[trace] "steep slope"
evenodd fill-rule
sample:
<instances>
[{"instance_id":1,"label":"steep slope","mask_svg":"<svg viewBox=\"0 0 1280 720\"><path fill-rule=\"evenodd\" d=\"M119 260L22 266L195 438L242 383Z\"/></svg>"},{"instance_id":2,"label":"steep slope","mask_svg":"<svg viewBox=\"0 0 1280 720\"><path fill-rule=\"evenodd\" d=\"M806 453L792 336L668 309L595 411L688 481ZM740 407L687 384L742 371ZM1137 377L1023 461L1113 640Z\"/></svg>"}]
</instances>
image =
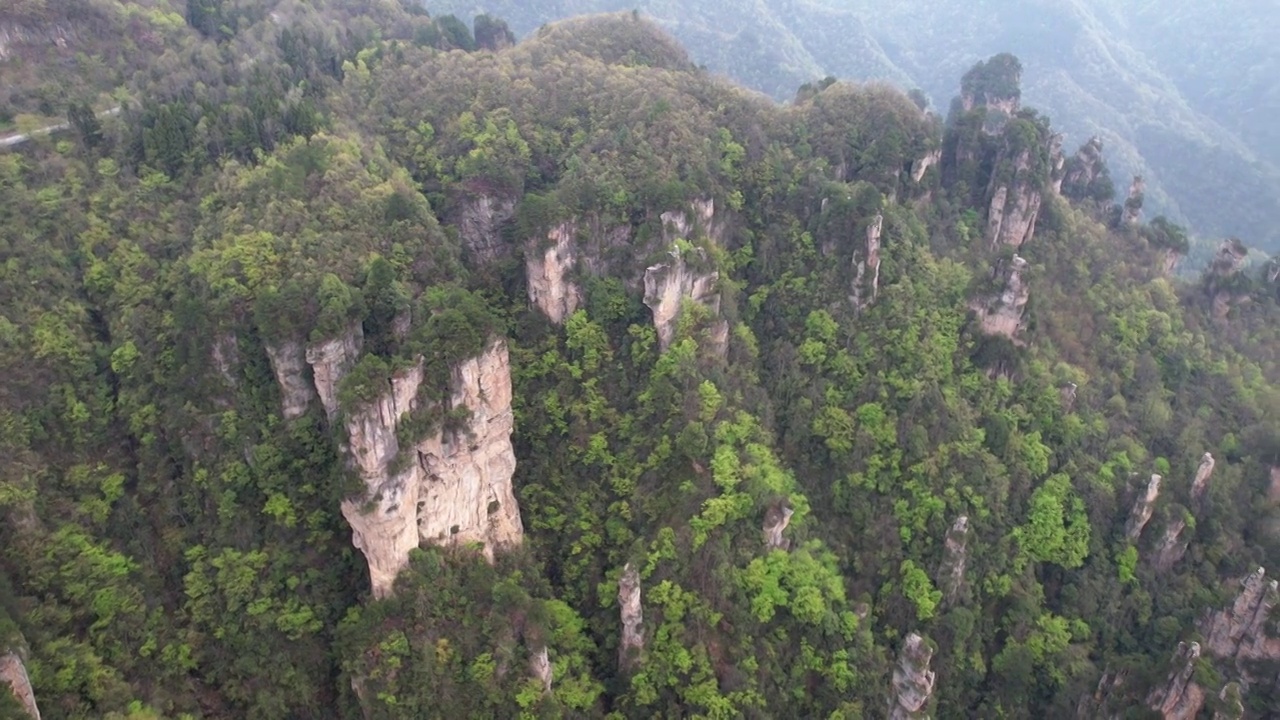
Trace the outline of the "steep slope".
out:
<instances>
[{"instance_id":1,"label":"steep slope","mask_svg":"<svg viewBox=\"0 0 1280 720\"><path fill-rule=\"evenodd\" d=\"M1168 220L1143 221L1139 198L1117 206L1097 142L1071 154L1049 119L1026 105L1019 59L999 54L965 71L947 121L884 84L817 83L784 106L703 72L665 31L631 12L557 22L512 45L501 21L429 18L394 1L199 3L179 49L130 75L119 121L0 154L0 634L8 684L57 717L920 717L1102 717L1111 707L1269 711L1274 592L1258 569L1280 550L1280 271L1245 265L1246 247L1229 241L1197 282L1168 277L1188 238Z\"/></svg>"}]
</instances>

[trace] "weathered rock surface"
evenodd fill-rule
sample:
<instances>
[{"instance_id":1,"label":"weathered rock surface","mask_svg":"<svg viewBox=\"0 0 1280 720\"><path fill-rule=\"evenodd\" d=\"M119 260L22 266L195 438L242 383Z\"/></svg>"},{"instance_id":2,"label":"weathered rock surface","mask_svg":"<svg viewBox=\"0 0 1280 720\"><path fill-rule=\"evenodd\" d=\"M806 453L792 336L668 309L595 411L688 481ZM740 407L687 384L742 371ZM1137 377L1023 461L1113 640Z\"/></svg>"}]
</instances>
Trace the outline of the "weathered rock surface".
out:
<instances>
[{"instance_id":1,"label":"weathered rock surface","mask_svg":"<svg viewBox=\"0 0 1280 720\"><path fill-rule=\"evenodd\" d=\"M1070 199L1083 199L1091 196L1094 183L1100 178L1105 167L1103 157L1103 143L1099 137L1095 136L1089 139L1064 166L1064 172L1057 184L1057 190Z\"/></svg>"},{"instance_id":2,"label":"weathered rock surface","mask_svg":"<svg viewBox=\"0 0 1280 720\"><path fill-rule=\"evenodd\" d=\"M80 32L76 23L67 21L40 24L0 23L0 61L6 61L20 54L20 50L24 48L38 49L42 46L52 46L62 49L66 49L78 40Z\"/></svg>"},{"instance_id":3,"label":"weathered rock surface","mask_svg":"<svg viewBox=\"0 0 1280 720\"><path fill-rule=\"evenodd\" d=\"M643 610L641 602L641 588L639 574L633 564L629 563L625 567L619 582L618 598L623 629L621 638L619 663L622 668L629 667L644 649L643 624Z\"/></svg>"},{"instance_id":4,"label":"weathered rock surface","mask_svg":"<svg viewBox=\"0 0 1280 720\"><path fill-rule=\"evenodd\" d=\"M1009 261L997 263L993 271L995 277L1004 276L1004 288L998 296L977 299L969 307L977 313L981 330L984 334L1002 336L1014 340L1025 327L1024 322L1025 308L1030 298L1030 289L1023 276L1028 262L1015 254Z\"/></svg>"},{"instance_id":5,"label":"weathered rock surface","mask_svg":"<svg viewBox=\"0 0 1280 720\"><path fill-rule=\"evenodd\" d=\"M553 679L553 669L546 646L542 646L538 651L533 652L530 661L530 671L534 677L540 681L544 689L543 693L550 693L552 689Z\"/></svg>"},{"instance_id":6,"label":"weathered rock surface","mask_svg":"<svg viewBox=\"0 0 1280 720\"><path fill-rule=\"evenodd\" d=\"M1147 705L1161 714L1165 720L1191 720L1197 716L1206 701L1206 693L1200 686L1192 682L1196 661L1201 656L1201 646L1197 643L1181 643L1173 660L1173 669L1166 683L1156 688L1147 698Z\"/></svg>"},{"instance_id":7,"label":"weathered rock surface","mask_svg":"<svg viewBox=\"0 0 1280 720\"><path fill-rule=\"evenodd\" d=\"M306 375L306 360L304 348L301 342L290 340L277 343L266 343L266 351L282 395L282 414L286 420L296 419L305 413L315 395L315 389Z\"/></svg>"},{"instance_id":8,"label":"weathered rock surface","mask_svg":"<svg viewBox=\"0 0 1280 720\"><path fill-rule=\"evenodd\" d=\"M1224 686L1219 694L1220 708L1214 715L1214 720L1239 720L1244 717L1243 691L1239 683L1231 682Z\"/></svg>"},{"instance_id":9,"label":"weathered rock surface","mask_svg":"<svg viewBox=\"0 0 1280 720\"><path fill-rule=\"evenodd\" d=\"M1203 456L1199 465L1191 487L1191 498L1194 503L1198 504L1202 501L1204 496L1208 489L1208 482L1212 475L1215 465L1215 461L1213 457L1210 453L1206 452Z\"/></svg>"},{"instance_id":10,"label":"weathered rock surface","mask_svg":"<svg viewBox=\"0 0 1280 720\"><path fill-rule=\"evenodd\" d=\"M719 318L720 308L720 296L718 290L719 273L713 270L700 272L691 269L677 247L672 249L672 261L648 267L644 277L644 304L652 310L661 350L668 349L675 336L678 320L687 303L695 303L706 307L715 319L712 334L713 344L722 349L727 342L728 330L727 323Z\"/></svg>"},{"instance_id":11,"label":"weathered rock surface","mask_svg":"<svg viewBox=\"0 0 1280 720\"><path fill-rule=\"evenodd\" d=\"M767 511L764 522L763 531L766 546L769 550L780 549L787 550L790 545L789 540L782 535L789 525L791 519L795 511L784 505L777 505L772 507Z\"/></svg>"},{"instance_id":12,"label":"weathered rock surface","mask_svg":"<svg viewBox=\"0 0 1280 720\"><path fill-rule=\"evenodd\" d=\"M237 385L235 373L240 361L238 338L233 333L225 333L217 337L214 341L211 353L211 357L215 367L227 385L233 387Z\"/></svg>"},{"instance_id":13,"label":"weathered rock surface","mask_svg":"<svg viewBox=\"0 0 1280 720\"><path fill-rule=\"evenodd\" d=\"M337 396L338 385L358 359L363 343L363 330L361 324L357 322L352 324L347 331L334 338L309 345L306 350L306 361L312 368L314 385L328 418L332 422L338 413L339 405Z\"/></svg>"},{"instance_id":14,"label":"weathered rock surface","mask_svg":"<svg viewBox=\"0 0 1280 720\"><path fill-rule=\"evenodd\" d=\"M1253 660L1280 660L1280 638L1267 637L1266 626L1271 610L1280 598L1277 581L1265 579L1265 569L1259 568L1241 582L1242 588L1232 607L1210 614L1200 627L1205 638L1204 649L1206 653L1219 658L1235 660L1243 678L1251 681L1244 663Z\"/></svg>"},{"instance_id":15,"label":"weathered rock surface","mask_svg":"<svg viewBox=\"0 0 1280 720\"><path fill-rule=\"evenodd\" d=\"M942 153L941 149L935 149L913 162L912 167L911 175L913 182L920 183L929 169L939 163L941 159Z\"/></svg>"},{"instance_id":16,"label":"weathered rock surface","mask_svg":"<svg viewBox=\"0 0 1280 720\"><path fill-rule=\"evenodd\" d=\"M988 213L987 240L993 249L1002 245L1010 245L1017 248L1033 238L1040 208L1042 203L1042 194L1039 187L1029 175L1032 162L1030 149L1022 151L1014 161L1015 174L1011 182L996 186L993 191Z\"/></svg>"},{"instance_id":17,"label":"weathered rock surface","mask_svg":"<svg viewBox=\"0 0 1280 720\"><path fill-rule=\"evenodd\" d=\"M1160 572L1167 572L1171 569L1184 557L1189 545L1189 540L1183 538L1183 534L1187 527L1186 519L1179 516L1168 523L1153 560L1153 565Z\"/></svg>"},{"instance_id":18,"label":"weathered rock surface","mask_svg":"<svg viewBox=\"0 0 1280 720\"><path fill-rule=\"evenodd\" d=\"M571 277L576 261L576 224L564 223L548 232L549 245L544 249L534 248L530 250L526 262L529 301L537 307L554 323L562 324L567 317L577 310L581 303L581 292Z\"/></svg>"},{"instance_id":19,"label":"weathered rock surface","mask_svg":"<svg viewBox=\"0 0 1280 720\"><path fill-rule=\"evenodd\" d=\"M353 543L366 555L375 597L388 596L397 574L407 564L409 552L423 542L445 545L480 544L486 557L492 560L495 550L520 544L524 533L512 486L515 458L510 438L513 427L509 358L505 341L498 340L477 357L466 360L454 368L448 409L466 408L470 416L462 430L439 429L410 448L400 448L396 430L403 418L415 409L423 375L422 364L394 375L382 397L347 416L349 453L367 489L364 495L344 502L341 510L353 529Z\"/></svg>"},{"instance_id":20,"label":"weathered rock surface","mask_svg":"<svg viewBox=\"0 0 1280 720\"><path fill-rule=\"evenodd\" d=\"M932 696L936 675L929 667L932 657L933 651L926 641L917 633L911 633L906 639L899 655L898 664L893 673L892 686L893 691L890 706L889 720L918 720L929 717L926 708Z\"/></svg>"},{"instance_id":21,"label":"weathered rock surface","mask_svg":"<svg viewBox=\"0 0 1280 720\"><path fill-rule=\"evenodd\" d=\"M884 217L878 213L867 227L865 244L855 250L853 257L855 276L853 284L853 301L856 308L863 309L870 305L878 297L878 285L881 260L881 240Z\"/></svg>"},{"instance_id":22,"label":"weathered rock surface","mask_svg":"<svg viewBox=\"0 0 1280 720\"><path fill-rule=\"evenodd\" d=\"M36 700L22 657L15 650L0 654L0 683L7 685L20 706L24 709L29 716L37 720L41 717Z\"/></svg>"},{"instance_id":23,"label":"weathered rock surface","mask_svg":"<svg viewBox=\"0 0 1280 720\"><path fill-rule=\"evenodd\" d=\"M470 258L478 264L487 264L509 253L508 243L502 239L501 226L515 216L516 197L509 194L479 191L470 194L460 202L457 210L452 219L458 229L460 238Z\"/></svg>"},{"instance_id":24,"label":"weathered rock surface","mask_svg":"<svg viewBox=\"0 0 1280 720\"><path fill-rule=\"evenodd\" d=\"M1162 479L1161 475L1153 474L1144 492L1136 499L1126 524L1126 537L1131 542L1137 541L1154 512L1155 503L1159 496Z\"/></svg>"},{"instance_id":25,"label":"weathered rock surface","mask_svg":"<svg viewBox=\"0 0 1280 720\"><path fill-rule=\"evenodd\" d=\"M1073 410L1076 401L1079 386L1075 382L1070 382L1060 388L1059 392L1063 407L1065 411L1070 412Z\"/></svg>"},{"instance_id":26,"label":"weathered rock surface","mask_svg":"<svg viewBox=\"0 0 1280 720\"><path fill-rule=\"evenodd\" d=\"M968 557L967 544L970 534L969 517L962 515L955 521L945 537L943 558L939 567L938 578L947 605L953 604L958 599L963 588Z\"/></svg>"}]
</instances>

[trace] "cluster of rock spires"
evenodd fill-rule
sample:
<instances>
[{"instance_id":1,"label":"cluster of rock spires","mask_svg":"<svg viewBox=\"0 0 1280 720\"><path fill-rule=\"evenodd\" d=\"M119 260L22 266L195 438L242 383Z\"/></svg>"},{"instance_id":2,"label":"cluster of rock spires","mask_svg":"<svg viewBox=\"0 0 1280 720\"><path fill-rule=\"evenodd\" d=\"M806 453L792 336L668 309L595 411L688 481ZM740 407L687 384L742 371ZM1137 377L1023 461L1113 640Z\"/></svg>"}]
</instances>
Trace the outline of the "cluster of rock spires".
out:
<instances>
[{"instance_id":1,"label":"cluster of rock spires","mask_svg":"<svg viewBox=\"0 0 1280 720\"><path fill-rule=\"evenodd\" d=\"M1201 687L1194 679L1196 661L1203 657L1213 658L1230 667L1238 679L1228 683L1217 694L1228 710L1221 717L1240 717L1243 712L1242 695L1254 684L1277 682L1276 677L1254 677L1252 661L1280 661L1280 638L1268 637L1266 627L1271 611L1280 599L1280 583L1265 578L1265 569L1259 568L1241 582L1241 590L1230 607L1206 615L1197 626L1205 642L1181 643L1172 661L1172 670L1166 683L1154 689L1147 697L1147 705L1161 714L1164 720L1191 720L1199 715L1212 689Z\"/></svg>"},{"instance_id":2,"label":"cluster of rock spires","mask_svg":"<svg viewBox=\"0 0 1280 720\"><path fill-rule=\"evenodd\" d=\"M41 717L21 652L17 649L11 649L0 654L0 684L7 685L21 708L34 720L40 720Z\"/></svg>"}]
</instances>

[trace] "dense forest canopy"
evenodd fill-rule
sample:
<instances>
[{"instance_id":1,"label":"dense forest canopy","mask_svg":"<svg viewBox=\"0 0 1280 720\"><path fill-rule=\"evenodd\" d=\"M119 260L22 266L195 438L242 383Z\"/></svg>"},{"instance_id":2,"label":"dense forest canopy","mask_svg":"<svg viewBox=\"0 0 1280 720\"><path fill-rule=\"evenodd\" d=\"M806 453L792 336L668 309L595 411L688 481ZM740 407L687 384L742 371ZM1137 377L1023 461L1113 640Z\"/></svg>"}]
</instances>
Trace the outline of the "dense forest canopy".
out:
<instances>
[{"instance_id":1,"label":"dense forest canopy","mask_svg":"<svg viewBox=\"0 0 1280 720\"><path fill-rule=\"evenodd\" d=\"M1280 598L1263 569L1280 549L1280 264L1249 264L1246 242L1227 237L1201 275L1176 275L1192 248L1189 230L1154 210L1106 167L1106 143L1069 147L1023 86L1028 59L999 53L953 73L946 115L888 85L822 80L794 86L785 106L708 73L661 27L630 11L541 26L519 42L499 15L465 21L395 0L27 0L0 11L4 122L26 138L0 150L0 682L0 717L102 718L703 717L1269 717L1279 712L1280 643L1270 611Z\"/></svg>"},{"instance_id":2,"label":"dense forest canopy","mask_svg":"<svg viewBox=\"0 0 1280 720\"><path fill-rule=\"evenodd\" d=\"M1096 135L1102 139L1118 180L1143 175L1150 208L1190 227L1201 239L1191 259L1197 270L1209 264L1218 236L1237 235L1271 254L1280 249L1275 219L1280 209L1280 139L1273 119L1280 111L1280 85L1271 80L1280 69L1280 57L1270 31L1280 20L1276 5L1239 0L1216 6L1189 0L1126 2L1114 0L1006 0L978 3L949 0L709 0L423 0L429 11L467 16L480 10L505 17L521 37L552 21L584 13L638 9L679 37L699 63L782 100L791 100L796 86L828 76L859 81L886 81L905 89L918 88L944 111L955 90L955 82L973 63L1000 52L1014 52L1026 65L1025 90L1028 103L1048 113L1073 147Z\"/></svg>"}]
</instances>

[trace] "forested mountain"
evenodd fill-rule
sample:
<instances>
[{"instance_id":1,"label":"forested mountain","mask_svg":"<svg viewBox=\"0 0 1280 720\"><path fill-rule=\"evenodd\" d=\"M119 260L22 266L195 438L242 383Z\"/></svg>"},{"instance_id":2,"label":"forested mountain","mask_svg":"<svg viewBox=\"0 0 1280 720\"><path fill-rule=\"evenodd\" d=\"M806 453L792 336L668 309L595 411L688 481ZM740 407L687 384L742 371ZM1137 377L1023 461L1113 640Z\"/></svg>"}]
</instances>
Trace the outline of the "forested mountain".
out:
<instances>
[{"instance_id":1,"label":"forested mountain","mask_svg":"<svg viewBox=\"0 0 1280 720\"><path fill-rule=\"evenodd\" d=\"M799 85L830 75L848 80L886 80L906 90L919 87L944 114L954 93L955 79L976 61L999 52L1013 52L1026 66L1024 90L1028 103L1046 112L1073 147L1096 135L1102 139L1118 181L1142 174L1150 207L1181 222L1206 239L1236 236L1271 253L1280 248L1280 233L1274 220L1280 212L1280 139L1273 120L1280 112L1280 85L1273 80L1280 68L1280 51L1271 36L1280 19L1280 5L1240 0L1220 5L1178 0L1136 2L1113 0L997 0L977 3L956 0L719 0L426 0L427 9L468 18L481 11L501 15L522 36L551 20L587 12L638 9L667 28L690 49L696 61L782 100L790 99ZM1197 268L1207 264L1212 246L1206 244L1195 259Z\"/></svg>"},{"instance_id":2,"label":"forested mountain","mask_svg":"<svg viewBox=\"0 0 1280 720\"><path fill-rule=\"evenodd\" d=\"M1265 569L1280 547L1280 264L1246 266L1247 246L1227 240L1194 280L1174 276L1190 247L1187 231L1132 197L1117 205L1103 147L1064 148L1048 118L1022 102L1020 59L1001 53L956 72L945 118L888 85L815 82L784 106L702 70L660 27L631 12L558 21L516 43L504 21L485 15L470 25L393 0L81 0L73 12L32 0L0 12L7 99L17 125L68 124L0 151L0 679L0 718L810 717L843 718L1271 717L1280 711L1280 642L1271 613L1280 595Z\"/></svg>"}]
</instances>

